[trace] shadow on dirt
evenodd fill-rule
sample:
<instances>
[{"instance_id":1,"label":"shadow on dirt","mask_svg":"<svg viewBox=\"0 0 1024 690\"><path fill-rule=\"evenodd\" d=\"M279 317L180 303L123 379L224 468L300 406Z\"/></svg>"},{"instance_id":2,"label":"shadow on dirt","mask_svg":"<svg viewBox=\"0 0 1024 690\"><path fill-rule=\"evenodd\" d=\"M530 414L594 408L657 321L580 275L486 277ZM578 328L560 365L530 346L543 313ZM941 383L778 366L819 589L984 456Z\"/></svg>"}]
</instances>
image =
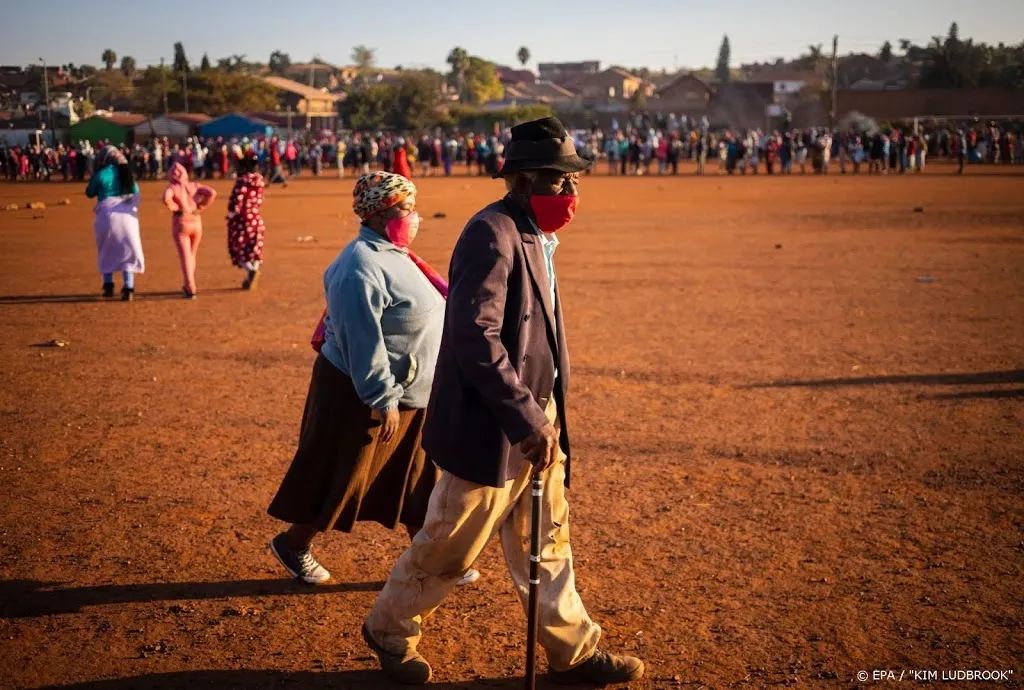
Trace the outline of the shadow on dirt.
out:
<instances>
[{"instance_id":1,"label":"shadow on dirt","mask_svg":"<svg viewBox=\"0 0 1024 690\"><path fill-rule=\"evenodd\" d=\"M1024 383L1024 370L1013 370L970 373L941 374L900 375L811 380L786 380L735 386L739 389L806 387L811 388L834 388L854 386L889 385L907 384L914 385L984 385Z\"/></svg>"},{"instance_id":2,"label":"shadow on dirt","mask_svg":"<svg viewBox=\"0 0 1024 690\"><path fill-rule=\"evenodd\" d=\"M21 618L80 612L83 607L129 603L164 601L182 601L257 596L325 594L353 592L377 592L383 587L384 582L359 582L312 586L294 580L276 579L260 579L216 582L152 583L133 585L110 585L60 589L59 584L27 580L14 580L0 581L0 619Z\"/></svg>"},{"instance_id":3,"label":"shadow on dirt","mask_svg":"<svg viewBox=\"0 0 1024 690\"><path fill-rule=\"evenodd\" d=\"M1024 389L1001 389L981 391L973 391L926 396L930 400L960 400L983 399L1011 399L1024 398Z\"/></svg>"},{"instance_id":4,"label":"shadow on dirt","mask_svg":"<svg viewBox=\"0 0 1024 690\"><path fill-rule=\"evenodd\" d=\"M184 690L194 688L222 688L264 690L287 688L333 688L337 690L396 690L410 686L390 683L377 671L313 672L288 672L264 670L250 670L230 671L202 670L183 672L145 675L119 679L94 681L61 686L47 686L47 690L162 690ZM481 679L458 682L431 683L428 687L439 690L471 690L475 689L510 690L522 688L524 684L523 678L505 678L501 679ZM549 687L542 678L538 678L538 687L543 688Z\"/></svg>"},{"instance_id":5,"label":"shadow on dirt","mask_svg":"<svg viewBox=\"0 0 1024 690\"><path fill-rule=\"evenodd\" d=\"M118 295L109 299L94 293L87 294L47 295L16 295L0 296L0 305L43 304L53 303L57 304L74 303L97 303L104 302L117 303L121 302L118 290ZM183 299L182 291L172 292L136 292L135 297L136 301L145 301ZM240 293L244 291L239 288L213 288L200 291L199 296L224 293Z\"/></svg>"}]
</instances>

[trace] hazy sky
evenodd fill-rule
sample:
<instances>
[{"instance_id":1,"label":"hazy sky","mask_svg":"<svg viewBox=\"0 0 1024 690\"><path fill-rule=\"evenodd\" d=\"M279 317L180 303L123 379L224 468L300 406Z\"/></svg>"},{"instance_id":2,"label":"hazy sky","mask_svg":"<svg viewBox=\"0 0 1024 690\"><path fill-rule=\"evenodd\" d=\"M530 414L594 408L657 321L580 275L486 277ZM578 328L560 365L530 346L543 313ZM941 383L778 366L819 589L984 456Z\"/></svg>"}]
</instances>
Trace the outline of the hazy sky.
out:
<instances>
[{"instance_id":1,"label":"hazy sky","mask_svg":"<svg viewBox=\"0 0 1024 690\"><path fill-rule=\"evenodd\" d=\"M900 37L926 44L931 35L945 35L951 21L958 21L961 35L992 43L1017 43L1024 39L1024 0L702 0L521 0L509 3L448 0L335 1L225 0L126 1L36 0L0 7L4 29L0 49L0 64L28 64L44 56L50 64L100 64L100 53L109 46L120 56L132 55L140 66L172 58L174 41L182 41L191 62L197 65L206 51L212 61L236 53L264 62L275 48L289 53L294 62L306 61L315 54L332 63L349 64L352 47L360 43L376 49L379 66L430 66L444 70L446 53L456 45L498 63L515 64L518 47L525 44L531 51L531 68L539 61L600 60L603 65L647 66L653 69L713 65L723 33L729 35L734 66L742 62L796 56L812 43L830 45L833 33L840 35L840 52L875 52L886 38L896 46Z\"/></svg>"}]
</instances>

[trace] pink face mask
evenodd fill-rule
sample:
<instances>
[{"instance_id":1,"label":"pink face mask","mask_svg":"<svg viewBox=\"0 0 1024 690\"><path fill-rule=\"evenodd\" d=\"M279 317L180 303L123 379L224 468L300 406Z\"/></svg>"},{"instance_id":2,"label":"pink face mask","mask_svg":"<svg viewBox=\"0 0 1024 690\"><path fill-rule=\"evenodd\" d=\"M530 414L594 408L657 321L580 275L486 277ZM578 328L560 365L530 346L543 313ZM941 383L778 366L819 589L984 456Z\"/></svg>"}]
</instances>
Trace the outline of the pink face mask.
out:
<instances>
[{"instance_id":1,"label":"pink face mask","mask_svg":"<svg viewBox=\"0 0 1024 690\"><path fill-rule=\"evenodd\" d=\"M401 248L408 248L418 232L420 222L420 218L417 212L413 211L403 217L388 219L386 226L386 232L389 239L392 243Z\"/></svg>"}]
</instances>

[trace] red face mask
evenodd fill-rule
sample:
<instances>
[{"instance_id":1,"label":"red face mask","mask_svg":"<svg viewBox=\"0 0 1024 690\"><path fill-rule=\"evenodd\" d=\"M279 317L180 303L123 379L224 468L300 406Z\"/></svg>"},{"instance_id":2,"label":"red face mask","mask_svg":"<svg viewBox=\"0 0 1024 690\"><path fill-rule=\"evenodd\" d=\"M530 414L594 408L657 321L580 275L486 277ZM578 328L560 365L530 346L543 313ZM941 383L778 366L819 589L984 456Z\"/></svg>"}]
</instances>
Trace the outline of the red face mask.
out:
<instances>
[{"instance_id":1,"label":"red face mask","mask_svg":"<svg viewBox=\"0 0 1024 690\"><path fill-rule=\"evenodd\" d=\"M401 248L408 248L417 233L420 222L420 218L417 212L413 211L405 216L398 218L392 218L387 221L386 228L386 232L389 239L392 243Z\"/></svg>"},{"instance_id":2,"label":"red face mask","mask_svg":"<svg viewBox=\"0 0 1024 690\"><path fill-rule=\"evenodd\" d=\"M547 233L553 233L563 228L573 219L579 200L578 195L560 195L552 196L532 195L530 199L531 208L533 212L538 226L541 231Z\"/></svg>"}]
</instances>

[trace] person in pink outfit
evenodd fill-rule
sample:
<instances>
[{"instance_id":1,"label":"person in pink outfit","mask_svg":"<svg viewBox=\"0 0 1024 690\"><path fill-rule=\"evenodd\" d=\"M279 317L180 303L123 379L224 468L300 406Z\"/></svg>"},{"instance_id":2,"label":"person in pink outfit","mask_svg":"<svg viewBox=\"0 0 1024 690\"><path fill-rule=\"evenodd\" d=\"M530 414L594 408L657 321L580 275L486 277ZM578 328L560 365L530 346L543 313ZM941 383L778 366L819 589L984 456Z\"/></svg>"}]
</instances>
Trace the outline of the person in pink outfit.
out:
<instances>
[{"instance_id":1,"label":"person in pink outfit","mask_svg":"<svg viewBox=\"0 0 1024 690\"><path fill-rule=\"evenodd\" d=\"M187 170L180 162L176 162L169 171L169 183L162 196L163 203L172 211L172 234L179 256L184 279L183 291L185 299L195 299L197 294L195 279L196 258L198 246L202 237L202 225L200 213L211 205L217 193L210 187L194 182L190 182Z\"/></svg>"}]
</instances>

